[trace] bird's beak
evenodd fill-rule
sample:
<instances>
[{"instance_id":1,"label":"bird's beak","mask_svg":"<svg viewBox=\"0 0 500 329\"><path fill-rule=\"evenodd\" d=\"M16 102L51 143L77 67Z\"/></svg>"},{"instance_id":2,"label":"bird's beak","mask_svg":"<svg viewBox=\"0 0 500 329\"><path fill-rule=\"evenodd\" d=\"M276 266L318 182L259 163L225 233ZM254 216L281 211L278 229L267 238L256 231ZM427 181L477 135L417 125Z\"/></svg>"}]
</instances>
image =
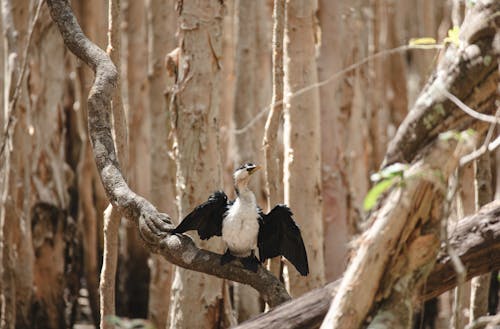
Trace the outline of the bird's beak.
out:
<instances>
[{"instance_id":1,"label":"bird's beak","mask_svg":"<svg viewBox=\"0 0 500 329\"><path fill-rule=\"evenodd\" d=\"M262 167L258 165L259 166L257 166L251 170L250 174L252 174L261 169Z\"/></svg>"}]
</instances>

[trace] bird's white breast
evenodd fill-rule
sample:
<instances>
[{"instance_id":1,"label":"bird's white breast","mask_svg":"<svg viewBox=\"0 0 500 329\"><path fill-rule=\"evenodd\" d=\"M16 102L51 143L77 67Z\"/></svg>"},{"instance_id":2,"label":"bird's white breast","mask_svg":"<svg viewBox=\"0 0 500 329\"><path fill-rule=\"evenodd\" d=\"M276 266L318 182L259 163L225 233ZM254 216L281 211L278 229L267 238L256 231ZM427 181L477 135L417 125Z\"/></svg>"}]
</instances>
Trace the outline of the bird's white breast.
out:
<instances>
[{"instance_id":1,"label":"bird's white breast","mask_svg":"<svg viewBox=\"0 0 500 329\"><path fill-rule=\"evenodd\" d=\"M227 212L223 221L222 232L222 237L231 252L234 256L245 257L251 255L251 250L255 250L257 247L257 238L259 230L258 213L255 198L252 192L248 191L249 192L242 192Z\"/></svg>"}]
</instances>

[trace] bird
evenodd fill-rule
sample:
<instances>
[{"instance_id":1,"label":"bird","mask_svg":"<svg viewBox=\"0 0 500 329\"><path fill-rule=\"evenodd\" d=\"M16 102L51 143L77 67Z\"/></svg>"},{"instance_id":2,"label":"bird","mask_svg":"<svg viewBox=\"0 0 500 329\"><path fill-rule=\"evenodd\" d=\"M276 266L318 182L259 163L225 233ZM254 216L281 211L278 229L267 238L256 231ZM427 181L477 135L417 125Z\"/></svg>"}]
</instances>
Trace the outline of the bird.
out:
<instances>
[{"instance_id":1,"label":"bird","mask_svg":"<svg viewBox=\"0 0 500 329\"><path fill-rule=\"evenodd\" d=\"M300 229L293 218L293 213L287 205L281 204L276 205L269 213L265 214L257 204L255 196L248 186L251 176L261 168L253 163L246 163L236 169L233 175L234 187L236 194L235 200L229 200L224 191L219 190L210 195L207 201L194 208L171 233L180 234L195 229L202 240L206 240L214 236L221 236L227 248L220 261L221 266L239 258L244 268L257 273L259 264L270 258L276 257L281 255L291 262L302 276L308 276L309 270L307 255ZM254 255L257 251L259 258Z\"/></svg>"}]
</instances>

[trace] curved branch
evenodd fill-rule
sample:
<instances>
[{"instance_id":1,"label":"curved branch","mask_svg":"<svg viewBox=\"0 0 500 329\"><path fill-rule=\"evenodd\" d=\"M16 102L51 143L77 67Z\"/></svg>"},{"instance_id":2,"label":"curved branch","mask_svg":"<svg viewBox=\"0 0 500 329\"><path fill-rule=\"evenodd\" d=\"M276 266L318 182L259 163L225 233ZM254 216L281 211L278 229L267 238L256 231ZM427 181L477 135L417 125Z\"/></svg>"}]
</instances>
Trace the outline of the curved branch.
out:
<instances>
[{"instance_id":1,"label":"curved branch","mask_svg":"<svg viewBox=\"0 0 500 329\"><path fill-rule=\"evenodd\" d=\"M169 216L158 212L156 208L148 201L131 190L125 181L120 169L115 150L110 125L110 103L118 78L117 70L107 54L84 35L77 21L67 0L46 0L52 18L57 25L67 47L78 57L93 69L96 75L88 99L89 132L96 164L103 185L110 201L126 218L132 221L138 226L141 236L151 251L159 253L169 261L181 267L250 285L258 291L264 300L273 307L291 298L284 287L271 273L260 267L257 274L246 270L239 264L234 263L220 266L220 256L214 253L197 248L194 243L188 236L167 234L173 227Z\"/></svg>"}]
</instances>

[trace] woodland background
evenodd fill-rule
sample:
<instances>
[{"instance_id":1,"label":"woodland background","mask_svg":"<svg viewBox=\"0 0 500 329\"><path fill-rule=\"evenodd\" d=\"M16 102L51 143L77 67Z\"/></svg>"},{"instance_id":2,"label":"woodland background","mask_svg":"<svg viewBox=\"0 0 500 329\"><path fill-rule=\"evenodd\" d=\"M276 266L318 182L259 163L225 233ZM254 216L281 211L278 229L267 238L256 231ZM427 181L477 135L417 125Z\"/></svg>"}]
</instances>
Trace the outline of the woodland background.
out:
<instances>
[{"instance_id":1,"label":"woodland background","mask_svg":"<svg viewBox=\"0 0 500 329\"><path fill-rule=\"evenodd\" d=\"M151 201L158 210L169 214L174 224L216 189L222 188L231 195L233 168L248 161L266 165L265 150L270 150L267 166L277 169L268 176L271 203L289 203L304 234L312 273L304 279L292 269L281 274L293 298L340 278L357 246L355 238L370 224L362 220L368 215L362 204L372 184L370 178L382 165L388 145L444 53L443 41L454 26L459 26L473 2L424 0L348 0L286 0L284 39L283 81L272 81L281 71L273 71L273 0L208 1L180 0L115 0L113 10L106 0L70 1L85 34L103 49L107 49L120 71L117 95L112 106L124 108L126 133L116 130L118 154L122 169L132 190ZM1 128L0 181L1 323L4 328L52 328L100 326L99 280L104 250L104 214L109 202L97 171L87 129L87 98L94 79L93 72L67 49L44 1L1 0L1 13L0 88ZM127 318L144 318L157 328L225 328L247 320L265 309L258 292L248 286L179 268L147 250L135 225L125 219L120 223L116 288L116 317L109 320L124 327ZM490 153L473 166L473 162L461 167L457 174L458 187L448 214L452 223L477 211L473 181L482 167L488 191L481 205L495 199L500 181L497 174L498 151ZM427 313L415 316L415 328L445 328L454 314L456 328L463 328L469 320L470 287L460 294L461 303L453 302L453 293L446 293L426 304ZM251 184L261 206L267 208L266 175L262 171ZM482 292L490 295L490 313L496 311L498 289L497 272L482 279L493 284ZM438 44L427 47L408 46L411 38L434 37ZM264 148L265 128L273 96L276 103L274 119L268 122L267 144ZM213 240L198 245L221 253L223 247ZM281 273L279 260L271 265L273 273ZM424 302L414 309L423 310Z\"/></svg>"}]
</instances>

